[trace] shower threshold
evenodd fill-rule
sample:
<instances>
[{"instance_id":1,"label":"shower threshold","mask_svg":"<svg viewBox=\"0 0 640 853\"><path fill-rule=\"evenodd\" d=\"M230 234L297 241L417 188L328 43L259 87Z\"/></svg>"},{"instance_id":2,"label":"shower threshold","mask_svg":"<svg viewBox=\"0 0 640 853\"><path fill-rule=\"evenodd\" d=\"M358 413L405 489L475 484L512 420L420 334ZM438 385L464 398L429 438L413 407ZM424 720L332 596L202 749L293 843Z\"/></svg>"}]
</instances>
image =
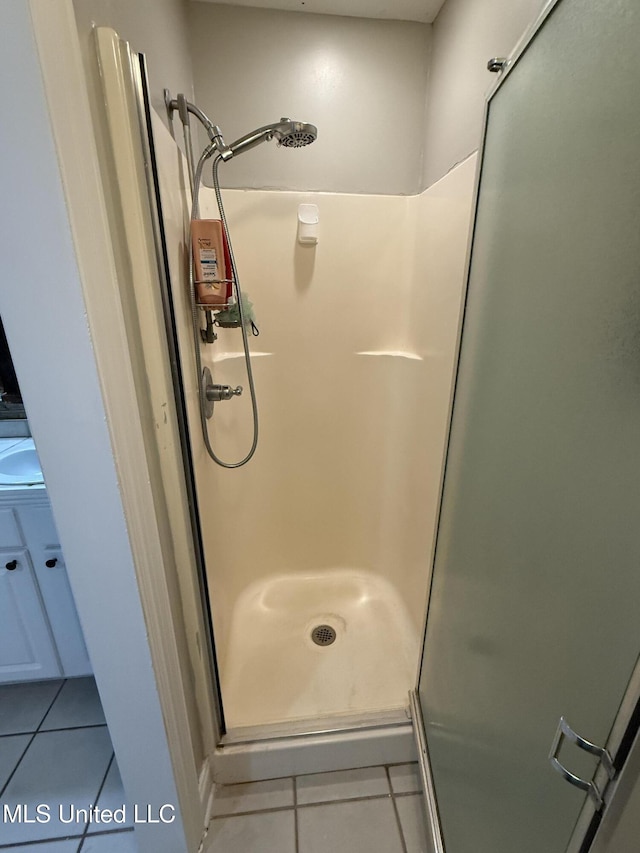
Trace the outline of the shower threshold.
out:
<instances>
[{"instance_id":1,"label":"shower threshold","mask_svg":"<svg viewBox=\"0 0 640 853\"><path fill-rule=\"evenodd\" d=\"M250 744L259 741L277 740L354 732L370 729L377 729L407 725L411 719L408 706L388 710L365 713L333 714L321 717L254 726L241 726L229 729L220 740L219 746Z\"/></svg>"},{"instance_id":2,"label":"shower threshold","mask_svg":"<svg viewBox=\"0 0 640 853\"><path fill-rule=\"evenodd\" d=\"M227 784L265 780L281 777L344 770L381 764L401 764L416 761L417 757L412 724L407 707L368 713L334 714L319 718L256 726L239 727L226 733L211 758L212 777L216 783Z\"/></svg>"}]
</instances>

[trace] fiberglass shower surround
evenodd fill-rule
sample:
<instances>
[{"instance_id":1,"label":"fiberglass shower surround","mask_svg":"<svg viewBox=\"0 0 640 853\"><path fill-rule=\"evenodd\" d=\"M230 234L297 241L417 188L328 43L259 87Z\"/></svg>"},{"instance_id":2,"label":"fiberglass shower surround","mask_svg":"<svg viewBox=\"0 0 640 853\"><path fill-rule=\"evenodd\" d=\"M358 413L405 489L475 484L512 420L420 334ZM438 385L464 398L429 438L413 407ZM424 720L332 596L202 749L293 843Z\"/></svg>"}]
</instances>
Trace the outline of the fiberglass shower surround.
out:
<instances>
[{"instance_id":1,"label":"fiberglass shower surround","mask_svg":"<svg viewBox=\"0 0 640 853\"><path fill-rule=\"evenodd\" d=\"M198 189L195 213L205 218L219 218L221 200L245 287L251 291L260 319L260 347L252 346L251 367L260 396L260 448L249 464L231 470L211 464L201 405L210 393L231 394L246 378L246 356L236 329L212 322L201 328L210 306L194 308L194 281L184 280L183 256L176 265L173 286L195 479L226 731L233 736L248 727L264 727L264 736L281 724L314 731L329 724L350 727L356 717L368 726L405 724L408 692L414 683L426 586L424 559L429 550L431 526L423 520L431 482L424 435L429 431L428 399L422 393L430 367L410 323L410 297L422 272L415 267L412 221L423 211L417 199L398 196L254 190L244 191L199 186L195 163L190 178ZM235 396L232 405L217 405L209 429L215 453L225 460L243 460L254 441L249 395ZM279 122L250 133L223 149L240 153L291 130L297 148L314 140L315 128ZM318 246L301 246L296 239L299 204L314 203L322 208L323 236ZM397 277L398 310L388 311L390 269ZM175 156L175 141L159 126L172 165L189 161ZM219 165L224 158L210 140L211 158ZM191 209L175 214L175 220L189 219ZM219 131L210 125L207 137L219 139ZM208 332L215 336L215 346L205 345ZM185 184L185 177L176 174L174 187ZM195 115L186 104L181 115Z\"/></svg>"},{"instance_id":2,"label":"fiberglass shower surround","mask_svg":"<svg viewBox=\"0 0 640 853\"><path fill-rule=\"evenodd\" d=\"M382 336L393 326L368 321L377 305L384 306L386 280L374 249L386 221L402 222L406 198L334 195L313 197L322 207L324 237L316 249L296 245L294 224L301 193L226 190L225 203L246 288L255 293L261 320L260 351L252 354L261 411L261 447L249 466L228 472L210 464L195 432L196 472L225 717L230 729L316 719L330 715L396 713L401 720L415 673L425 588L424 555L429 549L430 524L424 524L425 443L427 407L420 393L429 366L409 340L386 350ZM250 437L250 422L239 407L248 403L240 399L235 406L219 406L215 421L216 438L228 459L237 455ZM202 354L211 370L233 385L243 380L242 354L233 351L234 330L219 330L220 350L208 346ZM319 625L327 625L337 633L333 644L318 647L310 636ZM202 216L216 215L215 191L202 187ZM396 228L391 237L394 255L402 258L406 229ZM306 288L296 286L303 264L314 261L313 278ZM365 304L367 323L349 321L354 303ZM264 278L264 268L289 271L287 276ZM337 317L331 312L340 296L346 308ZM348 227L351 241L345 258L343 235ZM326 317L332 316L331 340L327 340ZM345 279L351 290L339 291Z\"/></svg>"},{"instance_id":3,"label":"fiberglass shower surround","mask_svg":"<svg viewBox=\"0 0 640 853\"><path fill-rule=\"evenodd\" d=\"M210 241L202 252L214 277L205 281L196 281L196 270L200 269L195 256L195 234L190 241L189 280L192 305L194 343L201 426L207 452L212 460L223 468L239 468L246 464L253 456L257 448L259 428L258 409L247 331L249 324L257 333L257 328L244 300L220 188L218 173L219 164L274 138L284 148L300 148L311 144L317 137L317 128L313 125L284 117L278 122L263 126L226 145L221 132L197 106L187 101L182 93L172 100L169 91L165 89L165 101L170 118L177 109L183 126L192 194L191 221L199 219L199 196L202 173L207 160L214 156L212 175L222 230L221 239L217 246L218 257ZM237 326L241 328L247 378L250 390L253 426L253 435L249 451L237 462L227 462L221 459L215 451L209 438L207 422L213 415L213 404L242 394L244 388L213 383L210 371L201 365L200 348L202 341L213 344L217 337L213 325L223 325L228 328ZM218 285L229 284L229 295L222 307L226 321L212 318L213 306L199 303L197 288L201 285L210 286L214 280ZM189 114L194 115L205 128L210 141L203 151L195 168ZM218 276L219 266L223 264L228 258L228 278ZM206 332L201 329L200 308L206 312ZM229 320L231 305L237 310L237 319Z\"/></svg>"}]
</instances>

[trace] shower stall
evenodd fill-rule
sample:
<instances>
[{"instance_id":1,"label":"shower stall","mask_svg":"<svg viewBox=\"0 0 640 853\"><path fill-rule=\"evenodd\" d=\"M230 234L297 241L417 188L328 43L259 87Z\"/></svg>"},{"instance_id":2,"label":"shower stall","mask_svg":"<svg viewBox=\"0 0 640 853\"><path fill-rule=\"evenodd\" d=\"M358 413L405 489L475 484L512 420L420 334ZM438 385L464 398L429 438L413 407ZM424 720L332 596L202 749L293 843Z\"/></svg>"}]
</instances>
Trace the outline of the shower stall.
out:
<instances>
[{"instance_id":1,"label":"shower stall","mask_svg":"<svg viewBox=\"0 0 640 853\"><path fill-rule=\"evenodd\" d=\"M283 723L300 732L355 725L406 724L407 695L413 681L426 594L431 528L424 515L430 461L421 443L430 413L420 390L427 368L419 330L411 327L416 200L283 192L236 192L201 186L196 207L201 218L219 218L222 204L243 287L254 301L261 336L255 337L250 360L259 411L260 437L254 457L240 467L214 465L208 445L223 460L247 460L256 442L253 393L215 404L211 421L197 411L206 396L197 387L204 367L210 371L213 385L235 388L246 384L247 363L239 330L215 326L215 342L206 345L206 312L196 312L195 335L188 330L193 314L183 287L174 285L180 353L192 391L190 428L224 716L228 736L246 737L245 728L266 737ZM301 201L318 201L323 222L318 247L303 246L295 242L296 210ZM391 269L397 276L392 312L383 297ZM264 130L246 135L252 147L273 132ZM225 176L222 154L214 164L215 184ZM306 149L281 155L304 160ZM371 249L387 243L385 258ZM390 235L389 219L400 223Z\"/></svg>"}]
</instances>

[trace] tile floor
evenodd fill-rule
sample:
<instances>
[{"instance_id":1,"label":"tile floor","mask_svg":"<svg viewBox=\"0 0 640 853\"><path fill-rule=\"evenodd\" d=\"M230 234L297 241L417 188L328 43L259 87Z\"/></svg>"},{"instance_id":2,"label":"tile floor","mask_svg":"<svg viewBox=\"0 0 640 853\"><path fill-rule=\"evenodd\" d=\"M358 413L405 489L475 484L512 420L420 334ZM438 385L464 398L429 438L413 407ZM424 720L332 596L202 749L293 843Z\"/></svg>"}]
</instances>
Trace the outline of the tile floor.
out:
<instances>
[{"instance_id":1,"label":"tile floor","mask_svg":"<svg viewBox=\"0 0 640 853\"><path fill-rule=\"evenodd\" d=\"M58 803L67 815L72 804L77 808L119 808L126 800L95 684L92 678L0 685L0 853L137 853L132 825L104 832L98 824L66 824L60 821ZM325 853L329 849L357 853L428 853L417 763L309 775L218 787L203 853ZM14 822L3 819L3 805L23 804L32 818L37 804L52 804L49 823Z\"/></svg>"},{"instance_id":2,"label":"tile floor","mask_svg":"<svg viewBox=\"0 0 640 853\"><path fill-rule=\"evenodd\" d=\"M428 853L417 763L315 774L260 782L217 787L212 817L204 847L206 853L326 853L327 849L350 853Z\"/></svg>"},{"instance_id":3,"label":"tile floor","mask_svg":"<svg viewBox=\"0 0 640 853\"><path fill-rule=\"evenodd\" d=\"M86 809L95 804L100 808L119 808L126 801L98 694L92 677L75 679L25 683L0 686L0 852L43 853L137 853L132 828L125 824L120 831L103 833L99 824L82 822L64 823L60 818L69 817L71 807ZM32 822L6 820L3 807L6 803L15 815L15 805L22 804ZM48 803L50 809L48 822L35 821L35 806Z\"/></svg>"}]
</instances>

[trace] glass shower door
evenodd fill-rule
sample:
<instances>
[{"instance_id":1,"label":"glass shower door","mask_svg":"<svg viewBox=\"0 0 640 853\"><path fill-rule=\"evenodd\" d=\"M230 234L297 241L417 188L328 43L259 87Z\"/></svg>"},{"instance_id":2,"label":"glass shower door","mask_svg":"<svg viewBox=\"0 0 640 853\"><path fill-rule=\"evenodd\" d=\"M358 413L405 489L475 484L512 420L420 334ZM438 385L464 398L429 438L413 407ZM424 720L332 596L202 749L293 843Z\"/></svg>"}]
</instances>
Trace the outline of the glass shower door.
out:
<instances>
[{"instance_id":1,"label":"glass shower door","mask_svg":"<svg viewBox=\"0 0 640 853\"><path fill-rule=\"evenodd\" d=\"M559 0L489 101L460 357L419 689L420 699L446 853L564 853L586 796L553 772L547 756L561 715L588 740L605 744L640 651L640 162L640 4L635 0ZM592 778L595 759L565 743L561 757L573 772Z\"/></svg>"}]
</instances>

